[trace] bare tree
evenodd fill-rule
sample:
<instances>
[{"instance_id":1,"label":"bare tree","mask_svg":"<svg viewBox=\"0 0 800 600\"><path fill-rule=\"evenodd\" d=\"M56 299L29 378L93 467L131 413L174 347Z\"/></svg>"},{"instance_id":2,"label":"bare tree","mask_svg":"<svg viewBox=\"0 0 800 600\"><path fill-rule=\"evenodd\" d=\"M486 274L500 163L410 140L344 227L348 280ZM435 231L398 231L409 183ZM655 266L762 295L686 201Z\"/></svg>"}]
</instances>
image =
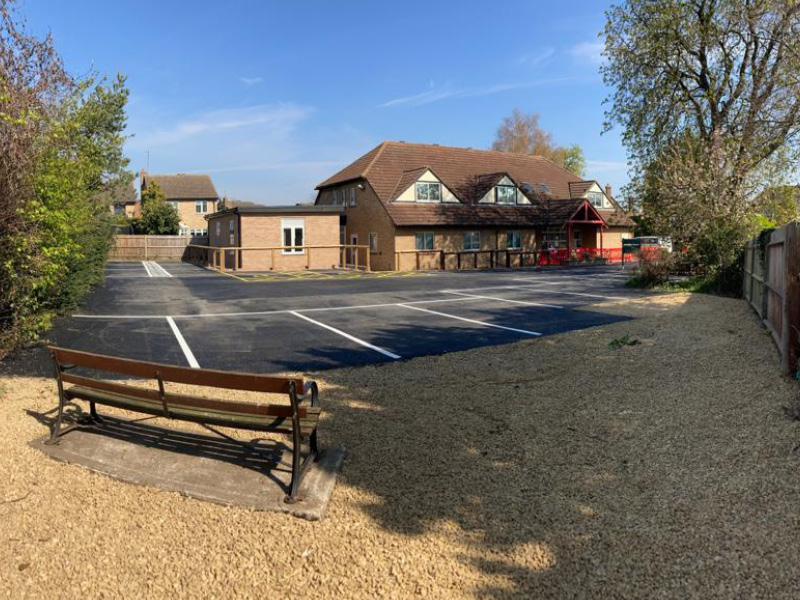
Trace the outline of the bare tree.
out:
<instances>
[{"instance_id":1,"label":"bare tree","mask_svg":"<svg viewBox=\"0 0 800 600\"><path fill-rule=\"evenodd\" d=\"M537 112L524 113L518 108L514 108L511 115L504 118L496 133L495 140L492 145L492 149L497 151L542 156L582 177L585 164L581 147L577 144L569 147L561 147L554 143L552 134L543 130L539 123L540 116Z\"/></svg>"}]
</instances>

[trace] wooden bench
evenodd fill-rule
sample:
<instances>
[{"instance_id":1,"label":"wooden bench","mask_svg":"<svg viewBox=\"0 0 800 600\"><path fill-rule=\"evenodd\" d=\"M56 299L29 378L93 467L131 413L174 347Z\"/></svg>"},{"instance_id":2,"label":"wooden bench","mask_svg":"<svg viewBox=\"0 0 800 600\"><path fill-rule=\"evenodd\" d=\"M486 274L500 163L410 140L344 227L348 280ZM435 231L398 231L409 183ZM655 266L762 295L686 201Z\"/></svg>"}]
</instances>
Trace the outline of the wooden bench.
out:
<instances>
[{"instance_id":1,"label":"wooden bench","mask_svg":"<svg viewBox=\"0 0 800 600\"><path fill-rule=\"evenodd\" d=\"M292 474L286 502L296 502L302 478L311 461L320 458L317 443L317 427L321 411L319 406L318 387L315 381L304 382L302 378L276 377L256 374L189 368L100 355L51 346L59 395L58 415L48 443L56 443L59 437L80 424L61 429L65 405L74 400L88 401L90 409L90 423L103 423L96 406L101 405L178 420L250 430L291 434L293 443ZM166 389L166 383L177 383L209 387L259 392L288 394L290 405L249 403L175 394ZM150 389L69 372L76 368L97 372L112 373L156 381L159 389ZM310 452L302 459L302 446L307 440Z\"/></svg>"}]
</instances>

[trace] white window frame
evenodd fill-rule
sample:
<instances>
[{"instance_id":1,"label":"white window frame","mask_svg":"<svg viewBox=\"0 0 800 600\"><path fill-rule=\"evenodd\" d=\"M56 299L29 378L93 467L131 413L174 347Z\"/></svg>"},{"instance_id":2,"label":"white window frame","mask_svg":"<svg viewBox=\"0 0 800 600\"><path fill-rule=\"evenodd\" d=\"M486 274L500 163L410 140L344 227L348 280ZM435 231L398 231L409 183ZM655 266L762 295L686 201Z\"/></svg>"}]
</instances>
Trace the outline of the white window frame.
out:
<instances>
[{"instance_id":1,"label":"white window frame","mask_svg":"<svg viewBox=\"0 0 800 600\"><path fill-rule=\"evenodd\" d=\"M522 238L520 230L508 230L506 233L506 249L511 250L522 250ZM512 246L512 237L516 236L516 244Z\"/></svg>"},{"instance_id":2,"label":"white window frame","mask_svg":"<svg viewBox=\"0 0 800 600\"><path fill-rule=\"evenodd\" d=\"M512 185L498 185L494 187L495 193L495 203L499 205L516 205L517 201L516 194L516 187ZM508 202L505 201L501 202L500 199L500 189L509 189L513 190L513 196L512 201Z\"/></svg>"},{"instance_id":3,"label":"white window frame","mask_svg":"<svg viewBox=\"0 0 800 600\"><path fill-rule=\"evenodd\" d=\"M208 212L208 204L207 200L195 200L195 214L204 214Z\"/></svg>"},{"instance_id":4,"label":"white window frame","mask_svg":"<svg viewBox=\"0 0 800 600\"><path fill-rule=\"evenodd\" d=\"M466 231L463 235L463 247L464 251L479 251L481 248L481 240L480 231ZM474 247L476 240L477 242L477 247Z\"/></svg>"},{"instance_id":5,"label":"white window frame","mask_svg":"<svg viewBox=\"0 0 800 600\"><path fill-rule=\"evenodd\" d=\"M604 196L602 192L591 191L587 193L587 198L592 206L596 208L602 208L604 203L603 196Z\"/></svg>"},{"instance_id":6,"label":"white window frame","mask_svg":"<svg viewBox=\"0 0 800 600\"><path fill-rule=\"evenodd\" d=\"M415 250L420 251L426 251L433 250L435 245L435 235L433 231L416 231L415 234ZM428 239L430 242L430 247L425 247L429 245L428 244ZM420 244L420 240L423 242Z\"/></svg>"},{"instance_id":7,"label":"white window frame","mask_svg":"<svg viewBox=\"0 0 800 600\"><path fill-rule=\"evenodd\" d=\"M368 240L370 253L375 254L378 252L378 236L377 232L370 232L368 236Z\"/></svg>"},{"instance_id":8,"label":"white window frame","mask_svg":"<svg viewBox=\"0 0 800 600\"><path fill-rule=\"evenodd\" d=\"M218 220L217 219L216 226L216 237L219 239L221 236L221 222Z\"/></svg>"},{"instance_id":9,"label":"white window frame","mask_svg":"<svg viewBox=\"0 0 800 600\"><path fill-rule=\"evenodd\" d=\"M182 236L188 236L188 234L189 230L185 227L180 227L179 231L179 235Z\"/></svg>"},{"instance_id":10,"label":"white window frame","mask_svg":"<svg viewBox=\"0 0 800 600\"><path fill-rule=\"evenodd\" d=\"M415 184L415 201L419 202L434 203L442 203L442 185L440 182L418 181ZM421 198L420 191L421 186L425 186L425 190L430 190L432 185L436 189L438 189L438 199ZM430 196L429 191L423 195Z\"/></svg>"},{"instance_id":11,"label":"white window frame","mask_svg":"<svg viewBox=\"0 0 800 600\"><path fill-rule=\"evenodd\" d=\"M350 189L350 197L349 206L351 207L355 207L356 205L356 188L354 187Z\"/></svg>"},{"instance_id":12,"label":"white window frame","mask_svg":"<svg viewBox=\"0 0 800 600\"><path fill-rule=\"evenodd\" d=\"M305 218L286 218L281 220L281 246L284 247L281 254L288 255L298 255L305 254L305 248L298 249L294 248L286 249L286 231L290 230L290 240L293 246L303 246L306 244L305 231ZM300 231L300 243L298 244L298 239L297 232Z\"/></svg>"}]
</instances>

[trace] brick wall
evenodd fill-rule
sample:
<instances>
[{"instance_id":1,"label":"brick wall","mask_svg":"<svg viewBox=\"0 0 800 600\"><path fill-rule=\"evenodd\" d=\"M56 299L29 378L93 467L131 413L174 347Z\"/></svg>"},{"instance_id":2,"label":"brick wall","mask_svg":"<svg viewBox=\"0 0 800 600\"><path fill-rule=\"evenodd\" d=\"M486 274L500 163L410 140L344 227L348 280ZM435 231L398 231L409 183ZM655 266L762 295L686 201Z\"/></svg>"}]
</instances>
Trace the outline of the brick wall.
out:
<instances>
[{"instance_id":1,"label":"brick wall","mask_svg":"<svg viewBox=\"0 0 800 600\"><path fill-rule=\"evenodd\" d=\"M272 266L272 257L275 256L274 270L328 269L337 267L340 261L339 238L339 214L325 215L273 215L241 214L242 240L240 244L244 247L274 247L283 245L282 232L282 219L304 219L304 245L313 246L323 245L337 247L321 249L306 249L303 254L285 254L281 251L242 251L241 268L245 270L269 270Z\"/></svg>"},{"instance_id":2,"label":"brick wall","mask_svg":"<svg viewBox=\"0 0 800 600\"><path fill-rule=\"evenodd\" d=\"M341 190L345 190L347 202L345 206L345 213L347 217L346 234L345 242L350 245L353 234L357 235L359 245L369 245L369 233L377 233L378 251L370 254L371 269L385 271L394 269L395 239L395 228L386 210L368 183L362 182L365 189L358 189L358 183L354 182L328 189L322 192L317 204L324 205L340 204ZM356 206L349 206L352 188L356 191ZM359 258L360 264L364 263L363 250Z\"/></svg>"}]
</instances>

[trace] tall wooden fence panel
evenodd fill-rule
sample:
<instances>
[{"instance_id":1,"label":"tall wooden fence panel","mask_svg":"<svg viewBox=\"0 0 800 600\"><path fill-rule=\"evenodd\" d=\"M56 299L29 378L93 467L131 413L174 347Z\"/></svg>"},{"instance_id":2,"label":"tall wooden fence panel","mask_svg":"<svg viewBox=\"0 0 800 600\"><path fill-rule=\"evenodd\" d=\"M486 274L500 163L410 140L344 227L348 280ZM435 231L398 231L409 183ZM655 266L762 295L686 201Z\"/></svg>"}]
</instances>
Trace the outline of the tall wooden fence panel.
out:
<instances>
[{"instance_id":1,"label":"tall wooden fence panel","mask_svg":"<svg viewBox=\"0 0 800 600\"><path fill-rule=\"evenodd\" d=\"M125 261L160 260L174 260L179 261L185 259L187 252L187 247L191 244L199 244L203 245L207 243L207 237L140 235L116 235L109 256L109 260Z\"/></svg>"},{"instance_id":2,"label":"tall wooden fence panel","mask_svg":"<svg viewBox=\"0 0 800 600\"><path fill-rule=\"evenodd\" d=\"M759 316L769 331L781 354L783 373L790 374L797 370L800 347L800 264L800 223L794 222L772 232L762 250L757 240L751 240L747 245L745 252L743 290L743 295Z\"/></svg>"}]
</instances>

